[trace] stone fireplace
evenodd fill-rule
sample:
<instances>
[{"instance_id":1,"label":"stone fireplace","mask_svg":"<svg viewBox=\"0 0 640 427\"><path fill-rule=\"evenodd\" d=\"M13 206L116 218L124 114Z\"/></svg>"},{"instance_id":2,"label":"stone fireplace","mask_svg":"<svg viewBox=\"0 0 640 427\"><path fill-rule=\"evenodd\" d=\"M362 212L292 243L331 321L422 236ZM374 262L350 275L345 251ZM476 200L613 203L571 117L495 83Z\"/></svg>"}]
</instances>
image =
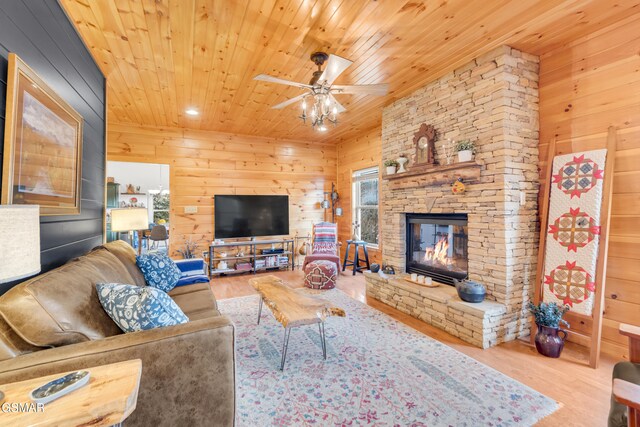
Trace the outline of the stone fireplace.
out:
<instances>
[{"instance_id":1,"label":"stone fireplace","mask_svg":"<svg viewBox=\"0 0 640 427\"><path fill-rule=\"evenodd\" d=\"M452 285L455 278L461 280L468 277L468 247L467 214L425 214L407 213L406 218L406 272L428 276L439 282Z\"/></svg>"},{"instance_id":2,"label":"stone fireplace","mask_svg":"<svg viewBox=\"0 0 640 427\"><path fill-rule=\"evenodd\" d=\"M424 288L402 280L402 274L386 278L376 274L366 273L368 295L476 345L484 348L530 334L526 305L533 293L537 256L538 136L538 58L505 46L494 50L385 108L382 123L382 160L395 159L403 155L409 157L408 172L415 170L413 136L423 122L436 128L435 157L441 168L448 168L443 141L469 139L476 145L475 165L478 172L466 186L465 194L452 194L453 177L446 182L435 182L422 177L383 179L381 191L381 243L384 261L400 273L414 271L434 276L465 277L483 283L487 289L487 297L484 303L472 304L459 300L453 287ZM414 224L430 217L432 225ZM451 165L452 170L442 176L456 175L456 165ZM447 278L439 277L438 282L452 283ZM465 218L466 224L455 222Z\"/></svg>"}]
</instances>

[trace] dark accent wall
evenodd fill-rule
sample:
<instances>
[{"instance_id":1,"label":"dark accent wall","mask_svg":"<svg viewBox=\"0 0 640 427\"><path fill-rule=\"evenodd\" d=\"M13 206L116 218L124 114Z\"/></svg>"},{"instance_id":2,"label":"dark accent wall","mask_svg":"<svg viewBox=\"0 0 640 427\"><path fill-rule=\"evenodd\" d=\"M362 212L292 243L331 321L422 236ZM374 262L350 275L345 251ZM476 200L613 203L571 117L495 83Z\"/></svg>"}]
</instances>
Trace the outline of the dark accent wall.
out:
<instances>
[{"instance_id":1,"label":"dark accent wall","mask_svg":"<svg viewBox=\"0 0 640 427\"><path fill-rule=\"evenodd\" d=\"M23 60L84 118L81 202L81 214L73 216L57 216L41 217L41 260L43 272L54 268L102 243L103 237L105 174L105 79L62 8L56 0L0 0L0 168L3 148L6 105L7 57L10 52L16 53ZM6 292L13 284L0 285L0 294ZM0 246L2 241L12 236L0 236Z\"/></svg>"}]
</instances>

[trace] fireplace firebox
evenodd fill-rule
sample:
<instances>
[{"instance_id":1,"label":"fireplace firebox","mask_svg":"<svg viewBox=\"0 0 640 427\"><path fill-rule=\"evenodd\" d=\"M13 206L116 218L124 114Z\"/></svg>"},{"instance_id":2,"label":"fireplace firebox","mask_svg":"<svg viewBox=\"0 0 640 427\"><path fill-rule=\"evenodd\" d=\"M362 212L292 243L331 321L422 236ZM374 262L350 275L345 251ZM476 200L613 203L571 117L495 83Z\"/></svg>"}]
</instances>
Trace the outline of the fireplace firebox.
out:
<instances>
[{"instance_id":1,"label":"fireplace firebox","mask_svg":"<svg viewBox=\"0 0 640 427\"><path fill-rule=\"evenodd\" d=\"M465 279L468 275L468 253L467 214L406 214L406 272L428 276L439 282L454 285L453 279Z\"/></svg>"}]
</instances>

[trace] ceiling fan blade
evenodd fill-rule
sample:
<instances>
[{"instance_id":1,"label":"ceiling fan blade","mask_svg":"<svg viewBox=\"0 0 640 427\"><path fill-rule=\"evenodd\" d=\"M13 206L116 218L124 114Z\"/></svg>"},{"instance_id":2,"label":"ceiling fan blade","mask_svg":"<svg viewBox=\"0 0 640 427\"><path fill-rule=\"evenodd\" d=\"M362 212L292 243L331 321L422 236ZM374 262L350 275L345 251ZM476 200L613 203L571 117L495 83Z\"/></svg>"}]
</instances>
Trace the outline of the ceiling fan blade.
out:
<instances>
[{"instance_id":1,"label":"ceiling fan blade","mask_svg":"<svg viewBox=\"0 0 640 427\"><path fill-rule=\"evenodd\" d=\"M370 95L383 96L387 94L389 85L385 83L385 84L358 85L334 85L330 88L336 94L357 94Z\"/></svg>"},{"instance_id":2,"label":"ceiling fan blade","mask_svg":"<svg viewBox=\"0 0 640 427\"><path fill-rule=\"evenodd\" d=\"M330 97L332 107L335 106L336 108L337 113L341 113L347 110L346 109L346 108L338 102L332 94L329 94L329 99Z\"/></svg>"},{"instance_id":3,"label":"ceiling fan blade","mask_svg":"<svg viewBox=\"0 0 640 427\"><path fill-rule=\"evenodd\" d=\"M306 96L309 94L305 93L295 97L278 104L271 107L271 109L282 109L296 102L301 100Z\"/></svg>"},{"instance_id":4,"label":"ceiling fan blade","mask_svg":"<svg viewBox=\"0 0 640 427\"><path fill-rule=\"evenodd\" d=\"M330 54L324 70L320 78L319 77L319 82L327 82L330 86L336 78L346 70L353 62L349 60L336 55Z\"/></svg>"},{"instance_id":5,"label":"ceiling fan blade","mask_svg":"<svg viewBox=\"0 0 640 427\"><path fill-rule=\"evenodd\" d=\"M297 87L304 88L313 88L310 85L302 83L295 82L271 76L264 74L260 74L256 76L255 75L254 80L270 82Z\"/></svg>"}]
</instances>

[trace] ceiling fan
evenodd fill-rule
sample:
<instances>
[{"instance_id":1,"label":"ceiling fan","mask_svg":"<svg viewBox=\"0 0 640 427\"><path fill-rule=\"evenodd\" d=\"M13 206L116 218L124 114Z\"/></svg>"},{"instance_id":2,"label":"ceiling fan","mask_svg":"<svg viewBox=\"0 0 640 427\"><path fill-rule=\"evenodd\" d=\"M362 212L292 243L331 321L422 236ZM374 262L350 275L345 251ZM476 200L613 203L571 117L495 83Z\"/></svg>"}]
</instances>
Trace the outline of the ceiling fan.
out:
<instances>
[{"instance_id":1,"label":"ceiling fan","mask_svg":"<svg viewBox=\"0 0 640 427\"><path fill-rule=\"evenodd\" d=\"M326 122L337 124L337 114L347 110L336 99L333 95L346 94L385 96L388 91L388 84L354 85L332 85L336 78L346 70L353 62L339 56L322 52L315 52L309 57L318 67L308 84L295 82L263 74L255 75L254 80L264 81L297 87L306 90L302 94L271 107L273 109L281 109L302 100L302 113L300 117L305 123L309 118L313 127L321 131L327 131ZM311 97L313 101L308 113L306 98ZM322 71L322 66L326 61L326 67Z\"/></svg>"}]
</instances>

